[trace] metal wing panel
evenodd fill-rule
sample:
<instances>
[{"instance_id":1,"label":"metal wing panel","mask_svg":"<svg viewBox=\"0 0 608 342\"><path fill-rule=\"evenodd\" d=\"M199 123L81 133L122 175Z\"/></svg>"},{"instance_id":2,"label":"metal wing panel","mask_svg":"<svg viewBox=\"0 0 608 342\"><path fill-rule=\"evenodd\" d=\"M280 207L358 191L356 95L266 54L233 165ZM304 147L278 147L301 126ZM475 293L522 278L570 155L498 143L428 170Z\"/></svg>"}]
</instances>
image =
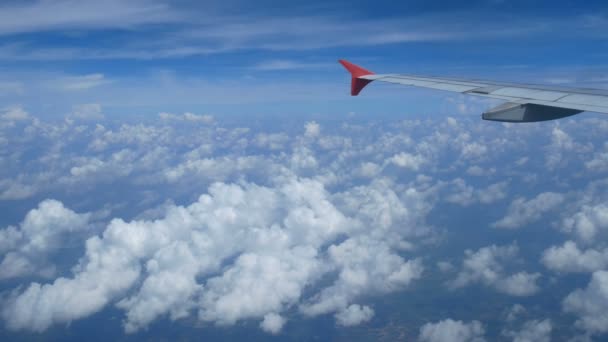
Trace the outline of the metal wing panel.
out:
<instances>
[{"instance_id":1,"label":"metal wing panel","mask_svg":"<svg viewBox=\"0 0 608 342\"><path fill-rule=\"evenodd\" d=\"M520 98L525 98L538 100L549 101L555 101L559 99L569 95L569 93L551 91L537 90L524 88L510 87L504 87L492 92L491 94Z\"/></svg>"},{"instance_id":2,"label":"metal wing panel","mask_svg":"<svg viewBox=\"0 0 608 342\"><path fill-rule=\"evenodd\" d=\"M425 78L401 77L397 75L371 75L362 77L362 78L370 80L376 80L391 83L412 86L422 87L432 89L442 90L463 93L478 88L484 85L470 83L448 82L443 82L433 79Z\"/></svg>"},{"instance_id":3,"label":"metal wing panel","mask_svg":"<svg viewBox=\"0 0 608 342\"><path fill-rule=\"evenodd\" d=\"M592 95L573 94L565 97L556 102L563 103L582 104L589 105L605 107L608 107L608 97L604 96Z\"/></svg>"},{"instance_id":4,"label":"metal wing panel","mask_svg":"<svg viewBox=\"0 0 608 342\"><path fill-rule=\"evenodd\" d=\"M601 90L590 90L578 88L562 88L556 89L555 87L538 85L520 85L509 83L464 80L460 79L429 77L423 77L393 74L376 75L362 75L362 79L382 81L392 83L461 93L478 96L504 100L523 104L527 103L602 113L608 113L608 92Z\"/></svg>"}]
</instances>

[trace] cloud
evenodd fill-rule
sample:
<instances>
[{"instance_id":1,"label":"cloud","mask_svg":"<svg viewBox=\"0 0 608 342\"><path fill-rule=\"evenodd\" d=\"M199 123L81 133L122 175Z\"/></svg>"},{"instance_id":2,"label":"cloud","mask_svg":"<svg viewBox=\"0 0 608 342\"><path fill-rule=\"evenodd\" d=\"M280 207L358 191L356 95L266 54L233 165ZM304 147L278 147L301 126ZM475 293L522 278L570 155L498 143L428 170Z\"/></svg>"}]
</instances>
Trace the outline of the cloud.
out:
<instances>
[{"instance_id":1,"label":"cloud","mask_svg":"<svg viewBox=\"0 0 608 342\"><path fill-rule=\"evenodd\" d=\"M515 21L501 12L473 11L449 11L396 18L365 19L355 11L345 11L330 4L321 16L299 6L286 10L283 16L262 15L255 13L238 13L222 10L219 4L174 3L158 0L140 0L127 3L115 0L105 2L60 0L56 1L35 1L24 4L10 4L2 7L0 34L15 35L23 33L67 31L87 32L98 30L121 30L117 42L107 46L83 47L77 44L51 48L26 41L11 42L0 48L0 59L19 60L131 59L177 58L248 50L291 51L313 50L353 46L372 46L421 42L452 41L498 40L515 37L535 38L542 37L548 32L560 32L564 35L596 36L605 30L606 23L596 24L593 28L587 25L588 15L571 17L565 26L563 18L547 17L531 19L525 16ZM260 63L257 67L266 70L275 70L312 66L316 63L286 59L278 59ZM460 112L469 112L476 103L463 102L459 106ZM142 41L142 35L155 34L156 40ZM513 24L508 27L497 24L508 19ZM455 17L464 18L457 23L450 19ZM30 18L26 24L16 18ZM171 24L162 26L164 31L157 30L161 24ZM62 13L59 17L48 13ZM358 32L354 38L349 32Z\"/></svg>"},{"instance_id":2,"label":"cloud","mask_svg":"<svg viewBox=\"0 0 608 342\"><path fill-rule=\"evenodd\" d=\"M486 188L479 191L478 195L480 203L485 204L491 204L503 199L507 197L506 193L508 186L508 182L504 181L490 185Z\"/></svg>"},{"instance_id":3,"label":"cloud","mask_svg":"<svg viewBox=\"0 0 608 342\"><path fill-rule=\"evenodd\" d=\"M102 106L99 104L83 104L81 105L77 105L73 106L72 113L68 114L68 119L82 120L86 120L99 121L105 118L102 112Z\"/></svg>"},{"instance_id":4,"label":"cloud","mask_svg":"<svg viewBox=\"0 0 608 342\"><path fill-rule=\"evenodd\" d=\"M242 320L259 319L264 330L277 334L283 322L276 317L294 305L309 317L332 312L340 324L353 324L367 321L371 316L371 308L355 306L351 303L362 296L386 293L402 289L421 276L423 267L419 259L406 259L399 254L410 247L409 241L425 231L421 226L424 196L410 189L399 198L388 183L379 181L352 189L347 193L329 194L319 181L289 177L274 187L265 187L249 183L233 184L215 183L195 202L187 206L168 205L164 216L153 221L125 221L113 218L102 235L87 239L85 254L74 268L73 277L61 277L48 284L32 283L23 290L14 292L3 307L3 316L9 329L43 331L52 325L87 317L112 303L125 312L124 330L135 333L161 317L177 320L197 311L199 320L220 325L231 325ZM304 288L311 288L329 274L336 280L320 287L309 296L305 296Z\"/></svg>"},{"instance_id":5,"label":"cloud","mask_svg":"<svg viewBox=\"0 0 608 342\"><path fill-rule=\"evenodd\" d=\"M544 159L529 159L524 169L514 161L544 151L547 145L527 143L534 138L549 140L552 132L533 125L520 128L476 122L440 120L410 120L363 124L349 117L337 124L317 120L318 132L306 135L308 122L300 118L284 126L259 128L257 118L241 121L216 117L211 124L191 124L192 116L170 113L163 119L151 117L133 124L113 119L102 122L48 122L34 118L1 130L11 145L0 144L3 166L0 191L22 189L25 195L52 193L88 212L107 210L99 236L85 240L88 230L67 234L86 249L70 272L61 272L50 280L13 279L5 286L16 286L4 295L2 314L9 329L39 331L87 317L108 308L117 308L125 332L136 333L159 321L183 320L195 324L228 326L244 324L275 335L298 324L300 320L321 315L339 325L362 324L381 313L374 303L382 295L417 296L425 281L445 280L455 284L454 288L474 285L485 286L483 298L532 295L540 290L541 275L524 268L516 245L492 245L480 248L475 240L454 238L448 212L477 211L503 200L510 204L511 180L543 167ZM563 202L576 196L581 198L554 216L562 230L572 234L574 255L566 244L541 244L521 238L521 231L495 232L481 239L504 234L519 241L522 250L556 254L542 261L551 271L600 271L605 247L597 237L603 236L601 174L582 180L580 175L558 171ZM561 127L582 143L604 136L599 123L589 130L583 119ZM401 153L424 156L425 162L414 174L386 161ZM527 205L547 189L547 183L530 182L520 196ZM502 164L485 177L467 176L469 157L485 171ZM575 166L581 166L594 154L590 152L563 154ZM462 154L464 144L492 146L493 153ZM0 245L14 245L20 234L16 223L0 240ZM558 273L544 291L567 290ZM54 249L41 258L40 271L54 265ZM460 262L440 251L469 248ZM510 323L493 331L519 332L524 327ZM424 222L426 217L446 231L445 237ZM588 242L575 239L580 231L593 231ZM464 209L445 204L450 199L469 208ZM527 212L516 210L519 224ZM410 329L407 337L413 340L418 332ZM479 221L485 225L492 210ZM110 284L105 278L121 278ZM580 181L589 183L582 191ZM575 315L566 316L571 323Z\"/></svg>"},{"instance_id":6,"label":"cloud","mask_svg":"<svg viewBox=\"0 0 608 342\"><path fill-rule=\"evenodd\" d=\"M316 137L320 135L321 127L318 123L314 121L310 121L305 124L305 136L308 137L312 137L310 138Z\"/></svg>"},{"instance_id":7,"label":"cloud","mask_svg":"<svg viewBox=\"0 0 608 342\"><path fill-rule=\"evenodd\" d=\"M597 271L593 273L591 280L585 289L578 289L569 294L562 302L563 310L566 312L572 313L578 316L576 326L590 333L603 333L608 332L608 271Z\"/></svg>"},{"instance_id":8,"label":"cloud","mask_svg":"<svg viewBox=\"0 0 608 342\"><path fill-rule=\"evenodd\" d=\"M562 203L565 199L564 195L552 192L546 192L538 195L534 199L527 200L524 198L518 198L513 201L509 207L507 215L493 224L494 227L499 228L516 229L539 220L542 215L554 209Z\"/></svg>"},{"instance_id":9,"label":"cloud","mask_svg":"<svg viewBox=\"0 0 608 342\"><path fill-rule=\"evenodd\" d=\"M270 313L265 315L263 320L260 324L260 327L266 332L273 334L278 334L282 329L285 323L285 319L281 316L274 313Z\"/></svg>"},{"instance_id":10,"label":"cloud","mask_svg":"<svg viewBox=\"0 0 608 342\"><path fill-rule=\"evenodd\" d=\"M478 321L471 321L469 324L462 321L455 321L451 319L447 319L434 323L428 323L422 326L418 337L418 341L423 342L481 342L485 341L484 334L485 334L485 330L482 324Z\"/></svg>"},{"instance_id":11,"label":"cloud","mask_svg":"<svg viewBox=\"0 0 608 342\"><path fill-rule=\"evenodd\" d=\"M603 203L589 204L584 203L580 207L580 209L572 215L563 219L562 224L563 229L568 232L572 232L577 238L586 243L592 242L598 235L603 233L608 225L608 205Z\"/></svg>"},{"instance_id":12,"label":"cloud","mask_svg":"<svg viewBox=\"0 0 608 342\"><path fill-rule=\"evenodd\" d=\"M190 112L186 112L181 115L171 114L173 113L160 112L159 117L163 120L175 120L180 121L199 122L205 124L210 124L214 122L214 116L206 114L200 115L195 114Z\"/></svg>"},{"instance_id":13,"label":"cloud","mask_svg":"<svg viewBox=\"0 0 608 342\"><path fill-rule=\"evenodd\" d=\"M86 230L88 226L89 214L78 214L64 207L62 203L55 200L47 200L40 202L39 207L28 212L24 219L18 227L10 226L0 230L0 255L4 255L0 267L0 279L4 279L34 275L46 277L52 276L54 272L54 266L48 263L47 258L49 254L66 245L70 241L68 235Z\"/></svg>"},{"instance_id":14,"label":"cloud","mask_svg":"<svg viewBox=\"0 0 608 342\"><path fill-rule=\"evenodd\" d=\"M338 324L344 326L354 326L369 321L373 317L374 313L373 309L369 307L365 306L361 306L357 304L351 304L351 305L339 312L334 315Z\"/></svg>"},{"instance_id":15,"label":"cloud","mask_svg":"<svg viewBox=\"0 0 608 342\"><path fill-rule=\"evenodd\" d=\"M290 139L285 133L278 133L270 134L264 133L260 133L255 136L253 143L257 146L261 148L267 148L271 150L281 150L285 149L289 147Z\"/></svg>"},{"instance_id":16,"label":"cloud","mask_svg":"<svg viewBox=\"0 0 608 342\"><path fill-rule=\"evenodd\" d=\"M110 81L105 78L103 74L99 73L94 73L96 74L91 74L79 76L74 76L66 77L58 81L61 86L60 86L63 90L70 91L78 91L85 90L97 87L104 84L110 83Z\"/></svg>"},{"instance_id":17,"label":"cloud","mask_svg":"<svg viewBox=\"0 0 608 342\"><path fill-rule=\"evenodd\" d=\"M71 29L98 29L127 28L139 25L169 22L178 20L176 13L168 6L160 1L152 0L139 0L128 3L114 0L107 1L102 4L90 0L80 1L63 0L55 1L36 1L18 4L14 3L4 4L0 15L0 34L4 35L22 33ZM20 18L29 18L25 22Z\"/></svg>"},{"instance_id":18,"label":"cloud","mask_svg":"<svg viewBox=\"0 0 608 342\"><path fill-rule=\"evenodd\" d=\"M550 319L541 320L533 320L525 322L519 331L515 331L511 330L503 331L503 335L512 338L513 342L551 342L552 323Z\"/></svg>"},{"instance_id":19,"label":"cloud","mask_svg":"<svg viewBox=\"0 0 608 342\"><path fill-rule=\"evenodd\" d=\"M11 121L21 121L29 119L29 113L25 111L22 107L18 106L14 107L12 107L5 109L0 117L2 120Z\"/></svg>"},{"instance_id":20,"label":"cloud","mask_svg":"<svg viewBox=\"0 0 608 342\"><path fill-rule=\"evenodd\" d=\"M447 184L448 193L444 196L444 200L447 202L464 206L469 206L475 203L487 204L491 204L503 199L506 197L506 190L508 186L508 182L505 181L492 184L484 188L476 189L461 178L456 178Z\"/></svg>"},{"instance_id":21,"label":"cloud","mask_svg":"<svg viewBox=\"0 0 608 342\"><path fill-rule=\"evenodd\" d=\"M9 180L0 180L0 188L2 188L0 195L0 200L18 200L28 198L35 194L36 190L34 186L23 184Z\"/></svg>"},{"instance_id":22,"label":"cloud","mask_svg":"<svg viewBox=\"0 0 608 342\"><path fill-rule=\"evenodd\" d=\"M548 268L554 271L561 272L592 272L608 268L608 249L597 250L592 248L584 250L580 250L574 241L567 241L561 246L553 246L543 252L542 259L543 264Z\"/></svg>"},{"instance_id":23,"label":"cloud","mask_svg":"<svg viewBox=\"0 0 608 342\"><path fill-rule=\"evenodd\" d=\"M406 169L410 169L416 172L426 161L424 157L420 155L414 155L404 152L395 155L389 159L389 162L393 164Z\"/></svg>"},{"instance_id":24,"label":"cloud","mask_svg":"<svg viewBox=\"0 0 608 342\"><path fill-rule=\"evenodd\" d=\"M334 67L334 64L324 63L307 63L298 61L288 60L268 60L255 65L253 69L264 71L278 71L300 69L314 69Z\"/></svg>"},{"instance_id":25,"label":"cloud","mask_svg":"<svg viewBox=\"0 0 608 342\"><path fill-rule=\"evenodd\" d=\"M536 283L541 274L537 273L532 274L525 272L520 272L509 275L506 274L503 264L513 260L518 255L518 248L516 245L504 246L491 245L480 249L474 252L471 250L465 250L465 258L462 263L462 268L450 286L454 288L460 288L475 283L480 283L494 288L498 291L513 296L529 296L535 294L539 289Z\"/></svg>"}]
</instances>

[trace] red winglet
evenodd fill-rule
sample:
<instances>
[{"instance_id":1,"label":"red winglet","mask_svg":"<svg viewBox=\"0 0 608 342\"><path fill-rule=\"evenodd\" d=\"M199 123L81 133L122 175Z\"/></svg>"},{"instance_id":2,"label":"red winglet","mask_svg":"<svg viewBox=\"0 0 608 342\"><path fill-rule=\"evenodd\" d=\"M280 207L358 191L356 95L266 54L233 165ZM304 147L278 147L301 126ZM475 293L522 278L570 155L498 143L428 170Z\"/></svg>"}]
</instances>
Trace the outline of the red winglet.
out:
<instances>
[{"instance_id":1,"label":"red winglet","mask_svg":"<svg viewBox=\"0 0 608 342\"><path fill-rule=\"evenodd\" d=\"M361 79L360 77L374 74L374 73L361 67L351 63L345 60L339 60L339 64L340 63L350 72L352 77L351 82L351 95L354 96L358 95L361 90L368 84L373 80Z\"/></svg>"}]
</instances>

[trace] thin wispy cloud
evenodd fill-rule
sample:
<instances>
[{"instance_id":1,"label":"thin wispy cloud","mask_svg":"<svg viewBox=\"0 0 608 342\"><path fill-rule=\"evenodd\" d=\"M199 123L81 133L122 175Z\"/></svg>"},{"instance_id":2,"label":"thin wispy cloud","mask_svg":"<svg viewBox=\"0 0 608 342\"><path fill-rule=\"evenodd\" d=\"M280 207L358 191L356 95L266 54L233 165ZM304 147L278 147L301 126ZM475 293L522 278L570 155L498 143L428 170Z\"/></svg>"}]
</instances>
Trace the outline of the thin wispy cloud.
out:
<instances>
[{"instance_id":1,"label":"thin wispy cloud","mask_svg":"<svg viewBox=\"0 0 608 342\"><path fill-rule=\"evenodd\" d=\"M139 25L164 23L177 21L180 17L166 2L154 0L140 0L130 1L110 0L101 2L88 0L37 0L39 1L11 3L0 6L0 35L48 31L65 30L111 29L120 28L132 28Z\"/></svg>"},{"instance_id":2,"label":"thin wispy cloud","mask_svg":"<svg viewBox=\"0 0 608 342\"><path fill-rule=\"evenodd\" d=\"M256 14L236 15L192 5L179 7L155 0L141 0L127 3L114 0L102 3L89 1L77 2L65 1L41 1L23 5L5 6L0 13L0 35L5 35L4 44L0 43L0 59L7 60L128 59L164 59L258 50L285 52L364 46L380 46L406 43L493 40L517 37L528 39L555 36L558 32L563 36L577 32L592 36L602 35L602 30L608 27L607 21L597 17L584 16L569 18L568 22L550 17L521 18L507 25L502 24L508 17L497 14L454 12L384 18L361 18L355 11L337 14L331 10L324 14L271 16ZM83 47L81 43L53 46L48 46L14 35L18 33L96 31L104 29L126 29L116 41L101 47L97 45ZM166 24L161 31L157 24ZM27 21L15 20L27 16Z\"/></svg>"}]
</instances>

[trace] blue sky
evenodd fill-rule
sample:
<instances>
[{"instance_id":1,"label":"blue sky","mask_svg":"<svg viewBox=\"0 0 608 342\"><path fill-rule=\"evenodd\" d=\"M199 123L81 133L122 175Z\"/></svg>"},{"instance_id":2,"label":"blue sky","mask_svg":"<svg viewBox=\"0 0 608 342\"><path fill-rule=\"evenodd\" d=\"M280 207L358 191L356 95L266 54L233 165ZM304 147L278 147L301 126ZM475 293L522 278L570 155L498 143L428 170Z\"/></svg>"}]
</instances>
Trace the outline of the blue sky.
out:
<instances>
[{"instance_id":1,"label":"blue sky","mask_svg":"<svg viewBox=\"0 0 608 342\"><path fill-rule=\"evenodd\" d=\"M379 72L439 74L563 84L581 83L595 85L606 81L606 5L601 1L587 1L583 6L575 1L545 2L514 1L434 2L419 1L393 2L305 2L278 6L270 1L253 4L239 1L204 2L140 0L132 2L112 1L99 5L91 1L41 1L4 3L0 31L0 57L3 67L2 104L37 107L50 114L64 114L73 104L101 103L107 111L121 112L120 108L139 107L146 113L182 107L186 104L199 110L216 114L237 113L244 107L257 113L295 111L289 103L298 103L298 112L353 111L352 102L342 90L347 80L343 71L335 62L339 58L346 58ZM399 103L380 86L357 104L366 107L375 96L392 102L382 109L400 114ZM419 97L398 89L403 101Z\"/></svg>"},{"instance_id":2,"label":"blue sky","mask_svg":"<svg viewBox=\"0 0 608 342\"><path fill-rule=\"evenodd\" d=\"M498 101L373 83L358 97L349 96L349 76L336 61L343 57L377 72L417 73L608 88L608 6L603 1L449 1L309 2L278 7L273 1L104 1L3 1L0 15L0 340L272 340L402 340L428 342L493 341L602 341L608 337L608 125L604 114L585 113L555 121L519 125L484 121L478 115Z\"/></svg>"}]
</instances>

